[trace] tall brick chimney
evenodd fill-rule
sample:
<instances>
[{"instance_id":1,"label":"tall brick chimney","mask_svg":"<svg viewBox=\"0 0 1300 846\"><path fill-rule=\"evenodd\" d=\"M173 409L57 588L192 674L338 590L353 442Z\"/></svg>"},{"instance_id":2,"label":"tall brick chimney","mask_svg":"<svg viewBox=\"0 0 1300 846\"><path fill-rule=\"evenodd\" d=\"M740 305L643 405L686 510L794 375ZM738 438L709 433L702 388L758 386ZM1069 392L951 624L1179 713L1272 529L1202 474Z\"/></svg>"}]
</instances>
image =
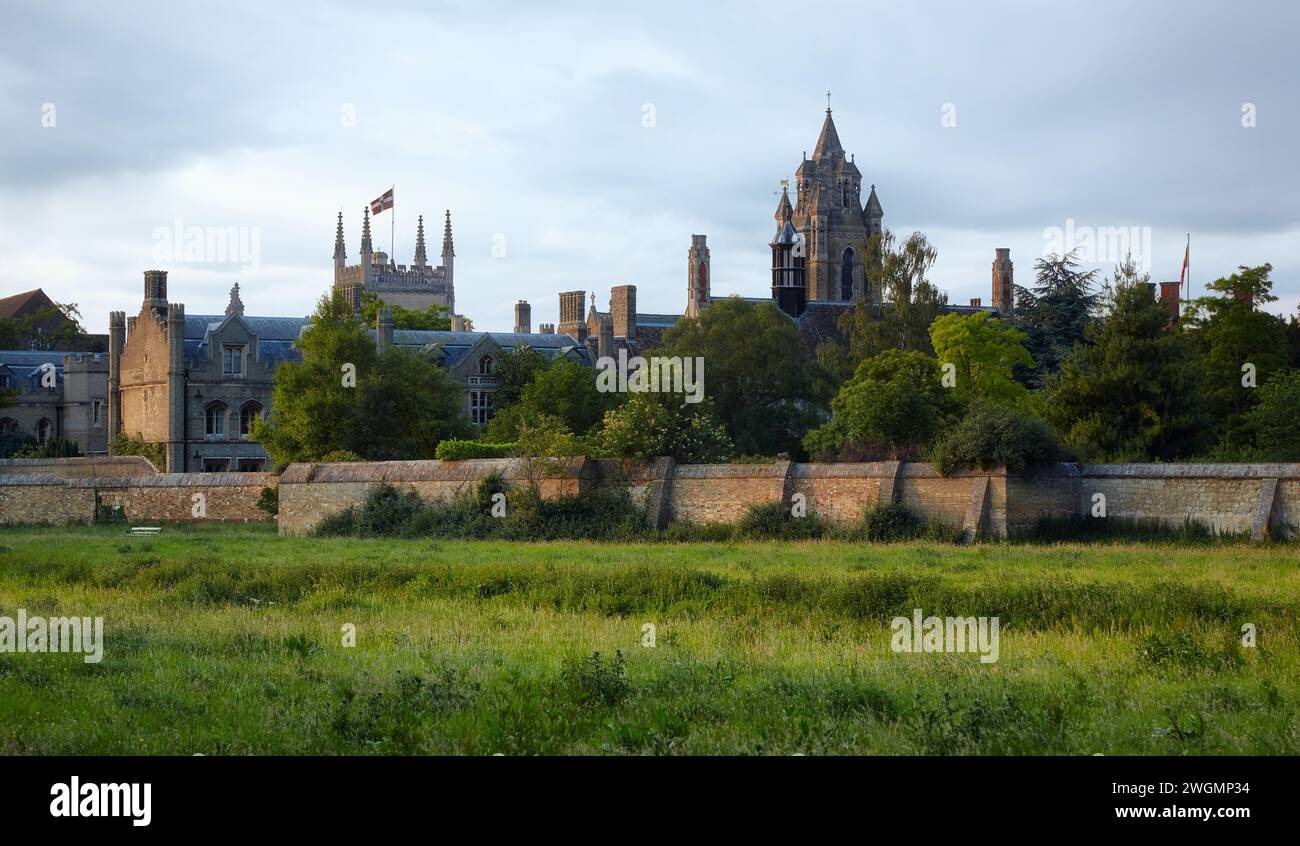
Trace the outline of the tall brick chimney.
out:
<instances>
[{"instance_id":1,"label":"tall brick chimney","mask_svg":"<svg viewBox=\"0 0 1300 846\"><path fill-rule=\"evenodd\" d=\"M1180 317L1180 282L1175 281L1171 282L1161 282L1159 297L1162 303L1164 303L1169 313L1171 326L1177 325Z\"/></svg>"},{"instance_id":2,"label":"tall brick chimney","mask_svg":"<svg viewBox=\"0 0 1300 846\"><path fill-rule=\"evenodd\" d=\"M613 322L613 332L616 337L622 337L629 340L633 340L637 337L636 312L636 285L622 285L611 288L610 312Z\"/></svg>"},{"instance_id":3,"label":"tall brick chimney","mask_svg":"<svg viewBox=\"0 0 1300 846\"><path fill-rule=\"evenodd\" d=\"M514 307L515 321L514 332L517 333L527 334L531 333L531 309L530 305L526 300L519 299Z\"/></svg>"},{"instance_id":4,"label":"tall brick chimney","mask_svg":"<svg viewBox=\"0 0 1300 846\"><path fill-rule=\"evenodd\" d=\"M1002 318L1009 318L1013 315L1014 303L1014 285L1013 264L1010 259L1010 248L996 248L996 255L992 267L992 305Z\"/></svg>"},{"instance_id":5,"label":"tall brick chimney","mask_svg":"<svg viewBox=\"0 0 1300 846\"><path fill-rule=\"evenodd\" d=\"M585 305L585 291L577 291L563 292L559 294L560 316L557 331L561 334L567 334L580 343L585 342L586 338Z\"/></svg>"},{"instance_id":6,"label":"tall brick chimney","mask_svg":"<svg viewBox=\"0 0 1300 846\"><path fill-rule=\"evenodd\" d=\"M380 309L377 314L376 329L376 352L381 355L387 350L393 346L395 326L392 311L388 309Z\"/></svg>"}]
</instances>

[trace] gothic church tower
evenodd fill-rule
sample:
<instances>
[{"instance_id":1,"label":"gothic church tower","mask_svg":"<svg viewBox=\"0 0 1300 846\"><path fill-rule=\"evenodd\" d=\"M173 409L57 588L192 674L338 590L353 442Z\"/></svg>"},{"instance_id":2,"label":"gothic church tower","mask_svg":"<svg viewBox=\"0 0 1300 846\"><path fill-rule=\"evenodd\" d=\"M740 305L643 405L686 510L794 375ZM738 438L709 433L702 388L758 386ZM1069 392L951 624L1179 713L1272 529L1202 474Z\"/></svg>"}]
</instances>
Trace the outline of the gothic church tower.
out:
<instances>
[{"instance_id":1,"label":"gothic church tower","mask_svg":"<svg viewBox=\"0 0 1300 846\"><path fill-rule=\"evenodd\" d=\"M777 233L772 245L774 250L774 287L779 286L776 272L780 269L780 287L786 288L782 309L802 311L804 298L808 301L852 301L869 297L874 302L880 302L880 291L868 291L863 266L862 248L869 234L881 232L883 211L873 185L864 207L861 197L862 177L852 157L844 151L828 107L812 157L805 156L795 173L796 201L792 210L784 193L777 211ZM799 276L806 287L806 297L789 289L793 282L794 259L802 259ZM787 222L799 236L797 245L783 244L790 239ZM787 246L791 252L778 259L775 254L777 246Z\"/></svg>"}]
</instances>

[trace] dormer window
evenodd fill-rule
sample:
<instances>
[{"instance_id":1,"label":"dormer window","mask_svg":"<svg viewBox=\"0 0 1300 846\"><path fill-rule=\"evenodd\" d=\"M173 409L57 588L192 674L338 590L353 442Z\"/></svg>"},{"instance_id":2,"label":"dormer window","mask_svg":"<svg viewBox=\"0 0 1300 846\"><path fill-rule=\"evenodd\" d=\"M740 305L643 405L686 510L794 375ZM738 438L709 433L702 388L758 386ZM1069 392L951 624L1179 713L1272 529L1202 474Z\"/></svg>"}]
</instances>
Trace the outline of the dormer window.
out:
<instances>
[{"instance_id":1,"label":"dormer window","mask_svg":"<svg viewBox=\"0 0 1300 846\"><path fill-rule=\"evenodd\" d=\"M480 375L488 376L493 375L495 364L494 359L489 355L485 355L480 358L478 367Z\"/></svg>"},{"instance_id":2,"label":"dormer window","mask_svg":"<svg viewBox=\"0 0 1300 846\"><path fill-rule=\"evenodd\" d=\"M242 376L244 372L244 347L240 345L224 345L222 351L222 370L224 376Z\"/></svg>"}]
</instances>

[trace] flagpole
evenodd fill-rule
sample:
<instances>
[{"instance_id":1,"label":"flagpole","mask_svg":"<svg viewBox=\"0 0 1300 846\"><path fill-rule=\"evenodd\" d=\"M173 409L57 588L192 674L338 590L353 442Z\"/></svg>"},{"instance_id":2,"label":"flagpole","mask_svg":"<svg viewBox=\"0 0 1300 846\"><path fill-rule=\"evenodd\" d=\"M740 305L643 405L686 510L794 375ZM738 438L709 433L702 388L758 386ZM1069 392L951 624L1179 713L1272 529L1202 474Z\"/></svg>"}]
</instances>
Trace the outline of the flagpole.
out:
<instances>
[{"instance_id":1,"label":"flagpole","mask_svg":"<svg viewBox=\"0 0 1300 846\"><path fill-rule=\"evenodd\" d=\"M392 214L390 218L390 264L395 265L395 184L389 188L393 195L393 201Z\"/></svg>"},{"instance_id":2,"label":"flagpole","mask_svg":"<svg viewBox=\"0 0 1300 846\"><path fill-rule=\"evenodd\" d=\"M1190 233L1187 233L1186 252L1185 250L1186 261L1187 289L1188 299L1190 300L1191 281L1190 266Z\"/></svg>"}]
</instances>

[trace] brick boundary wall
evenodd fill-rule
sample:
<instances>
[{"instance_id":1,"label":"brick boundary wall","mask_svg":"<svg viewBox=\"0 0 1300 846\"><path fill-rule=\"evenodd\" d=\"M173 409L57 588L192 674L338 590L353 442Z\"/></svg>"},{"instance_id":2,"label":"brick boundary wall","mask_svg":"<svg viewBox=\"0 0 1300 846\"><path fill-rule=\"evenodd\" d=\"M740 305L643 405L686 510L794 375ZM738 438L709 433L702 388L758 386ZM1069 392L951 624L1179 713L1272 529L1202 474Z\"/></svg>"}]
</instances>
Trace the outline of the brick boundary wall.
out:
<instances>
[{"instance_id":1,"label":"brick boundary wall","mask_svg":"<svg viewBox=\"0 0 1300 846\"><path fill-rule=\"evenodd\" d=\"M39 459L0 459L0 475L33 474L49 475L64 478L135 477L160 475L158 469L144 456L115 456L110 457L43 458Z\"/></svg>"},{"instance_id":2,"label":"brick boundary wall","mask_svg":"<svg viewBox=\"0 0 1300 846\"><path fill-rule=\"evenodd\" d=\"M1225 532L1250 532L1253 539L1291 535L1300 521L1300 465L1051 465L1018 473L973 471L942 477L931 464L916 462L813 464L778 462L759 464L678 465L667 459L645 462L573 459L561 475L547 480L542 494L572 493L603 485L626 488L636 504L646 510L648 524L661 527L673 521L715 523L736 521L753 505L780 502L789 506L795 493L803 496L809 512L839 523L852 522L877 504L900 503L925 519L964 529L968 538L980 534L996 538L1025 535L1043 518L1063 519L1091 514L1094 493L1105 494L1109 518L1156 519L1175 526L1190 518ZM525 483L519 458L451 462L430 461L292 465L280 479L280 532L305 535L323 516L360 503L372 485L383 482L414 489L429 499L445 499L472 488L486 474L498 471L511 486Z\"/></svg>"},{"instance_id":3,"label":"brick boundary wall","mask_svg":"<svg viewBox=\"0 0 1300 846\"><path fill-rule=\"evenodd\" d=\"M517 459L292 464L278 479L281 534L306 534L321 518L363 501L368 491L381 481L414 490L426 499L446 499L471 490L488 474L498 472L510 487L538 482L543 496L580 493L599 485L626 489L653 527L684 520L702 523L734 522L752 505L780 502L788 506L801 494L809 512L839 523L851 522L879 503L900 503L923 518L963 529L968 536L1014 537L1028 533L1041 518L1088 517L1098 493L1104 496L1107 517L1179 524L1191 518L1222 532L1249 533L1253 540L1294 535L1300 525L1300 464L1203 464L1053 465L1013 474L1003 471L959 473L945 478L927 463L798 464L784 461L765 464L678 465L668 458L639 462L579 458L538 463ZM277 485L276 476L263 473L112 475L128 466L95 458L0 462L0 523L91 522L97 505L122 508L131 523L191 520L192 494L206 493L207 519L233 521L268 520L255 504L263 487Z\"/></svg>"},{"instance_id":4,"label":"brick boundary wall","mask_svg":"<svg viewBox=\"0 0 1300 846\"><path fill-rule=\"evenodd\" d=\"M255 505L263 487L276 487L279 478L269 473L197 473L123 477L70 478L49 473L0 474L0 524L51 523L92 523L97 508L120 508L127 521L134 524L183 521L253 522L270 521L270 517ZM195 494L202 494L206 517L194 517Z\"/></svg>"}]
</instances>

